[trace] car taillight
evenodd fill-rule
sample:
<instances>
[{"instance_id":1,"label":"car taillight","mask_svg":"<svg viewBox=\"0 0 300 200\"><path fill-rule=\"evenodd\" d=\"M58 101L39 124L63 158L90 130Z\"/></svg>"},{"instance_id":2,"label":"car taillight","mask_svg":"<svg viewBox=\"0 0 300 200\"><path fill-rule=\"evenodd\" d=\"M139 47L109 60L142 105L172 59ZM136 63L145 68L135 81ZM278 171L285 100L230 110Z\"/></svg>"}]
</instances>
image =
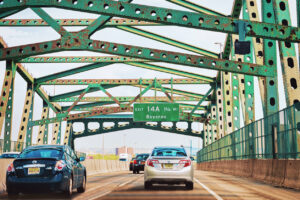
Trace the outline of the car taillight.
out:
<instances>
[{"instance_id":1,"label":"car taillight","mask_svg":"<svg viewBox=\"0 0 300 200\"><path fill-rule=\"evenodd\" d=\"M137 164L137 160L134 160L133 163L136 164Z\"/></svg>"},{"instance_id":2,"label":"car taillight","mask_svg":"<svg viewBox=\"0 0 300 200\"><path fill-rule=\"evenodd\" d=\"M59 171L63 170L64 167L66 167L66 163L62 160L56 162L55 171Z\"/></svg>"},{"instance_id":3,"label":"car taillight","mask_svg":"<svg viewBox=\"0 0 300 200\"><path fill-rule=\"evenodd\" d=\"M15 170L13 163L11 163L8 167L7 172L14 172Z\"/></svg>"},{"instance_id":4,"label":"car taillight","mask_svg":"<svg viewBox=\"0 0 300 200\"><path fill-rule=\"evenodd\" d=\"M187 167L191 165L191 160L180 160L179 164L184 164L184 167Z\"/></svg>"},{"instance_id":5,"label":"car taillight","mask_svg":"<svg viewBox=\"0 0 300 200\"><path fill-rule=\"evenodd\" d=\"M150 159L147 161L147 165L150 166L154 167L154 164L159 164L159 161L158 160L154 160Z\"/></svg>"}]
</instances>

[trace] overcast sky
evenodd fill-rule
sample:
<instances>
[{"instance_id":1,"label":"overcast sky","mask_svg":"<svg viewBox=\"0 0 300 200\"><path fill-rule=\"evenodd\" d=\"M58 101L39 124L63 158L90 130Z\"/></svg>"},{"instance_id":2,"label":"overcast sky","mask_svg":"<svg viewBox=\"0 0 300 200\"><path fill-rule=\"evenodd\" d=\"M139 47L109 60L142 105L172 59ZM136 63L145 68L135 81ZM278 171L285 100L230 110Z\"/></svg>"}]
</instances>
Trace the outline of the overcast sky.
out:
<instances>
[{"instance_id":1,"label":"overcast sky","mask_svg":"<svg viewBox=\"0 0 300 200\"><path fill-rule=\"evenodd\" d=\"M142 129L131 129L129 130L104 134L105 148L114 148L124 145L147 148L164 145L181 145L190 146L191 140L194 147L202 147L202 140L197 138L162 132ZM138 27L140 28L149 31L212 51L219 53L219 47L213 43L220 42L224 43L226 34L180 27L170 26L160 27L162 26ZM70 76L64 78L88 79L86 78L103 79L142 78L184 78L182 77L173 75L134 67L123 64L113 64L100 69L93 70L76 75ZM10 46L26 44L58 39L59 35L52 29L48 27L0 27L0 34L8 44ZM194 54L190 52L113 28L106 28L95 33L92 37L92 39L108 41L166 50ZM15 82L15 89L12 136L12 140L16 140L18 133L23 108L26 89L26 82L17 74ZM24 64L25 67L35 78L85 65L86 64ZM203 0L194 2L222 13L229 16L232 8L233 0ZM97 18L99 15L49 8L44 8L53 18ZM89 147L92 148L102 148L102 136L98 135L80 139L76 141L76 146L80 149ZM160 65L173 68L213 77L216 75L216 71L163 63L155 63ZM133 3L183 10L187 10L176 5L162 0L134 0ZM123 86L108 90L113 96L136 96L139 92L138 88ZM83 86L48 86L43 88L51 95L64 93L79 89L86 88ZM201 85L175 85L174 88L178 89L182 89L196 93L205 94L209 87ZM106 55L97 53L77 51L78 52L66 52L47 54L53 56L80 56L84 55L91 56L101 56ZM257 79L255 78L256 119L262 118L261 104L258 89ZM42 100L36 94L34 104L34 120L41 119ZM280 65L278 65L280 109L285 107ZM19 13L8 18L40 18L29 9L27 9ZM291 0L290 5L293 26L297 26L296 17L296 0ZM5 62L0 62L0 87L2 88L5 66ZM202 125L198 123L193 123L193 129L198 130L202 130ZM102 92L92 93L85 96L105 96ZM66 29L72 31L78 30L84 28L67 27ZM36 141L38 127L35 127L33 137ZM52 125L49 125L49 139L51 139ZM153 96L153 92L147 92L144 96ZM186 124L180 122L179 127L186 127ZM62 126L63 134L65 129L65 122ZM62 105L70 105L67 102ZM50 115L52 118L53 114L51 111ZM281 62L278 57L278 64ZM79 130L81 127L74 127Z\"/></svg>"}]
</instances>

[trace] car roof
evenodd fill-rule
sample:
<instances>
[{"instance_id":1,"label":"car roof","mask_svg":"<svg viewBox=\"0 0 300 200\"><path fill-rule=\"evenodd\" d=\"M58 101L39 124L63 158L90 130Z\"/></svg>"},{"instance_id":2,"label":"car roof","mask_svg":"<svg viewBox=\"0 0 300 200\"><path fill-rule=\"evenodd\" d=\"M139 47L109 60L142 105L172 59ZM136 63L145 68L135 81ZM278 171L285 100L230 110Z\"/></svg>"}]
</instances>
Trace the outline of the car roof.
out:
<instances>
[{"instance_id":1,"label":"car roof","mask_svg":"<svg viewBox=\"0 0 300 200\"><path fill-rule=\"evenodd\" d=\"M20 152L3 152L2 155L5 154L20 154Z\"/></svg>"},{"instance_id":2,"label":"car roof","mask_svg":"<svg viewBox=\"0 0 300 200\"><path fill-rule=\"evenodd\" d=\"M165 148L178 148L176 149L180 148L184 149L184 147L180 146L157 146L159 147L154 147L154 149Z\"/></svg>"},{"instance_id":3,"label":"car roof","mask_svg":"<svg viewBox=\"0 0 300 200\"><path fill-rule=\"evenodd\" d=\"M136 156L143 155L151 155L148 153L142 153L140 154L136 154Z\"/></svg>"},{"instance_id":4,"label":"car roof","mask_svg":"<svg viewBox=\"0 0 300 200\"><path fill-rule=\"evenodd\" d=\"M66 147L66 145L39 145L35 146L31 146L26 148L27 149L37 149L50 148L54 148L63 149L61 148L65 149Z\"/></svg>"}]
</instances>

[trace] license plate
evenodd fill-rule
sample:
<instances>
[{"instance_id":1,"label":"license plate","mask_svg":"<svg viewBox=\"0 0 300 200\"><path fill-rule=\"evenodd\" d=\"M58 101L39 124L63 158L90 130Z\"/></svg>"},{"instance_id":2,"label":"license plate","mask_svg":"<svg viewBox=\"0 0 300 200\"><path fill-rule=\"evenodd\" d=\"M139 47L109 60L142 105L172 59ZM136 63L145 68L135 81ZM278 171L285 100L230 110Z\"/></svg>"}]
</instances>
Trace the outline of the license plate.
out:
<instances>
[{"instance_id":1,"label":"license plate","mask_svg":"<svg viewBox=\"0 0 300 200\"><path fill-rule=\"evenodd\" d=\"M141 162L141 164L145 164L145 162Z\"/></svg>"},{"instance_id":2,"label":"license plate","mask_svg":"<svg viewBox=\"0 0 300 200\"><path fill-rule=\"evenodd\" d=\"M33 168L28 168L28 175L33 175L40 174L40 168L38 167L31 167Z\"/></svg>"},{"instance_id":3,"label":"license plate","mask_svg":"<svg viewBox=\"0 0 300 200\"><path fill-rule=\"evenodd\" d=\"M169 168L173 168L173 164L164 164L164 168L171 169Z\"/></svg>"}]
</instances>

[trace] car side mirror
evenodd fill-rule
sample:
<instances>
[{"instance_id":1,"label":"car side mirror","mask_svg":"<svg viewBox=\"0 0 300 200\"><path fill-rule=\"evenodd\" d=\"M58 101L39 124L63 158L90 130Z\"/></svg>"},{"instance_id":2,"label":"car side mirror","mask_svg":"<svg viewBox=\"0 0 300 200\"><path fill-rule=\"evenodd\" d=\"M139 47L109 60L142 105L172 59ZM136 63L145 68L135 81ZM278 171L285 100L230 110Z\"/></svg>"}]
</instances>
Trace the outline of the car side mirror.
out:
<instances>
[{"instance_id":1,"label":"car side mirror","mask_svg":"<svg viewBox=\"0 0 300 200\"><path fill-rule=\"evenodd\" d=\"M192 157L190 157L191 161L194 161L194 157L190 156Z\"/></svg>"},{"instance_id":2,"label":"car side mirror","mask_svg":"<svg viewBox=\"0 0 300 200\"><path fill-rule=\"evenodd\" d=\"M80 157L79 160L81 162L85 160L85 157Z\"/></svg>"}]
</instances>

